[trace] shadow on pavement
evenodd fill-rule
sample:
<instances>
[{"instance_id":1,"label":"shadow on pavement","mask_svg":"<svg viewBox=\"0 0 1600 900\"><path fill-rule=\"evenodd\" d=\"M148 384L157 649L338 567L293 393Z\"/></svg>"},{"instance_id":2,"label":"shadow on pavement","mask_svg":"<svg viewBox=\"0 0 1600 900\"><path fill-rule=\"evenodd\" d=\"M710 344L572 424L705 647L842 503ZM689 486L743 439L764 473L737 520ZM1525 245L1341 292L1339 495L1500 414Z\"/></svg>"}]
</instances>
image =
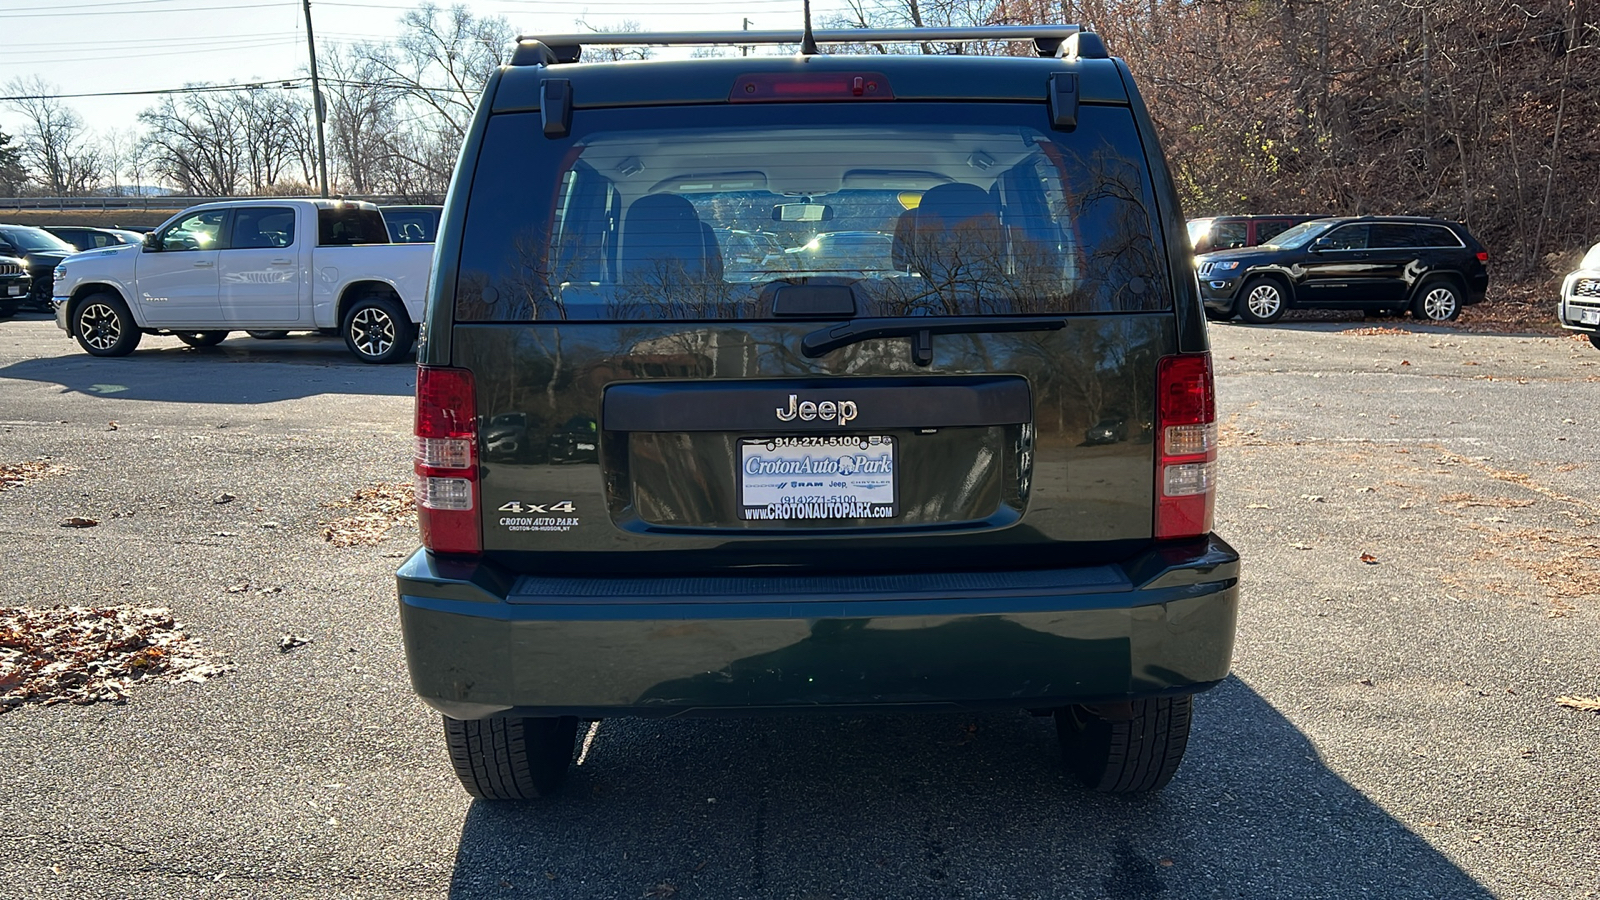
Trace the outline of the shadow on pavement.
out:
<instances>
[{"instance_id":1,"label":"shadow on pavement","mask_svg":"<svg viewBox=\"0 0 1600 900\"><path fill-rule=\"evenodd\" d=\"M60 356L28 359L0 368L0 379L12 379L59 385L67 391L106 398L191 403L261 403L326 394L349 394L407 396L414 392L415 364L369 365L354 358L338 338L296 335L282 340L260 341L238 333L214 348L190 348L169 337L146 337L137 350L123 358L90 357L63 335Z\"/></svg>"},{"instance_id":2,"label":"shadow on pavement","mask_svg":"<svg viewBox=\"0 0 1600 900\"><path fill-rule=\"evenodd\" d=\"M1197 701L1197 726L1183 770L1164 793L1150 797L1110 798L1079 789L1062 771L1051 721L1015 714L840 716L604 722L562 793L550 801L525 805L473 802L465 822L452 878L451 897L897 898L1000 897L1170 898L1351 897L1489 899L1492 895L1409 829L1323 765L1307 738L1242 681L1232 678Z\"/></svg>"}]
</instances>

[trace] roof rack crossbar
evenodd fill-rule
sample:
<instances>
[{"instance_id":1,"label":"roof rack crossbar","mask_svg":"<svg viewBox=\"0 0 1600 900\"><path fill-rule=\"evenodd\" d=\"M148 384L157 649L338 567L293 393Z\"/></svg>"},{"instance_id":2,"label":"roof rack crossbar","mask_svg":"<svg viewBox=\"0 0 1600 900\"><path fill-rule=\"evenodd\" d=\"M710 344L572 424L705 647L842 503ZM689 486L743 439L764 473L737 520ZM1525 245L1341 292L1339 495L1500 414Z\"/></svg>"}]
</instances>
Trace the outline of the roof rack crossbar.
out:
<instances>
[{"instance_id":1,"label":"roof rack crossbar","mask_svg":"<svg viewBox=\"0 0 1600 900\"><path fill-rule=\"evenodd\" d=\"M989 26L957 27L824 29L813 31L817 44L956 42L1044 40L1059 41L1083 30L1078 24L1061 25ZM619 33L593 32L555 35L535 34L519 36L518 42L538 41L550 47L577 45L610 46L675 46L800 44L803 36L802 30L677 32L641 32Z\"/></svg>"}]
</instances>

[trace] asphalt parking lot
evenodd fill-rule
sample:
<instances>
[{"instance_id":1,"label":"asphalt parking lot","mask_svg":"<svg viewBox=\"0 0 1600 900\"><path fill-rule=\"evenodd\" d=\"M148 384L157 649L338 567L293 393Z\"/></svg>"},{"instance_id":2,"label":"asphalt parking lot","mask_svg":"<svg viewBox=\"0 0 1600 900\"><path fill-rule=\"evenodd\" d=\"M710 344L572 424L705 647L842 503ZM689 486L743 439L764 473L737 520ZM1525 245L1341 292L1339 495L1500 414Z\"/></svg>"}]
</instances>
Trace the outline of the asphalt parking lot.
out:
<instances>
[{"instance_id":1,"label":"asphalt parking lot","mask_svg":"<svg viewBox=\"0 0 1600 900\"><path fill-rule=\"evenodd\" d=\"M26 706L0 715L0 879L6 897L793 898L1600 898L1600 715L1558 705L1559 696L1600 696L1600 352L1572 338L1465 334L1398 322L1212 326L1224 444L1217 528L1245 557L1242 616L1233 677L1201 699L1185 768L1162 795L1130 799L1088 794L1061 772L1051 724L1019 713L600 723L562 796L530 807L471 803L448 770L437 718L412 695L404 673L390 572L416 541L404 527L372 546L333 546L323 531L357 490L409 479L412 369L355 363L336 339L230 340L210 352L151 337L128 359L87 357L41 315L0 322L0 464L48 458L67 471L0 490L0 539L6 547L0 606L127 603L167 607L234 672L199 683L140 683L125 704ZM98 520L94 528L61 528L71 515ZM283 633L310 639L284 653Z\"/></svg>"}]
</instances>

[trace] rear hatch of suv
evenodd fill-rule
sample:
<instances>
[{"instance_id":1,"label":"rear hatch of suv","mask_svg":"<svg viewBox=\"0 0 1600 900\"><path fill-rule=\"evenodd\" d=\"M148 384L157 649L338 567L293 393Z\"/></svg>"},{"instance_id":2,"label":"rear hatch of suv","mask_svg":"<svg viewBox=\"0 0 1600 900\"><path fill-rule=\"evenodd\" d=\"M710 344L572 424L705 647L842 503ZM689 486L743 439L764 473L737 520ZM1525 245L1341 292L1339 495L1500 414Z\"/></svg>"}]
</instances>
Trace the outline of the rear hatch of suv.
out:
<instances>
[{"instance_id":1,"label":"rear hatch of suv","mask_svg":"<svg viewBox=\"0 0 1600 900\"><path fill-rule=\"evenodd\" d=\"M951 571L1100 564L1128 557L1157 539L1209 533L1215 445L1208 364L1182 226L1153 136L1115 61L984 60L983 79L962 78L963 60L942 59L933 85L916 59L813 59L696 61L694 73L645 104L622 103L616 65L508 72L494 85L457 177L471 204L448 209L420 386L425 408L451 410L452 421L425 421L420 485L426 541L437 553L477 553L513 571L551 573ZM1075 122L1045 100L1049 75L1073 72ZM651 69L631 67L633 95Z\"/></svg>"}]
</instances>

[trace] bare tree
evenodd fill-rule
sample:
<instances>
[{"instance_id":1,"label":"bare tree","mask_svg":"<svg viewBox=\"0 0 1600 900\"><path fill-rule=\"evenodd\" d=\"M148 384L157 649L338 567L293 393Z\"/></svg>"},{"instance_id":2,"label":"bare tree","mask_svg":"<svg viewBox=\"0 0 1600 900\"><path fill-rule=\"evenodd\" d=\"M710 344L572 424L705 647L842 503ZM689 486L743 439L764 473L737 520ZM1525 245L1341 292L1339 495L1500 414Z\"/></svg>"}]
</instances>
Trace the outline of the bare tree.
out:
<instances>
[{"instance_id":1,"label":"bare tree","mask_svg":"<svg viewBox=\"0 0 1600 900\"><path fill-rule=\"evenodd\" d=\"M27 125L19 136L21 156L41 189L57 196L83 195L97 187L103 170L100 151L78 114L61 102L54 87L37 75L30 78L15 78L6 83L6 91L22 99L9 101L7 105L26 119Z\"/></svg>"},{"instance_id":2,"label":"bare tree","mask_svg":"<svg viewBox=\"0 0 1600 900\"><path fill-rule=\"evenodd\" d=\"M404 33L399 40L396 54L376 60L387 73L387 82L403 90L412 101L436 114L439 126L446 130L458 145L464 136L482 90L493 70L507 61L516 34L504 17L475 17L466 6L458 5L443 9L428 1L401 16Z\"/></svg>"},{"instance_id":3,"label":"bare tree","mask_svg":"<svg viewBox=\"0 0 1600 900\"><path fill-rule=\"evenodd\" d=\"M28 180L28 173L23 164L21 149L12 144L12 137L0 131L0 192L7 196L15 196L21 194Z\"/></svg>"}]
</instances>

